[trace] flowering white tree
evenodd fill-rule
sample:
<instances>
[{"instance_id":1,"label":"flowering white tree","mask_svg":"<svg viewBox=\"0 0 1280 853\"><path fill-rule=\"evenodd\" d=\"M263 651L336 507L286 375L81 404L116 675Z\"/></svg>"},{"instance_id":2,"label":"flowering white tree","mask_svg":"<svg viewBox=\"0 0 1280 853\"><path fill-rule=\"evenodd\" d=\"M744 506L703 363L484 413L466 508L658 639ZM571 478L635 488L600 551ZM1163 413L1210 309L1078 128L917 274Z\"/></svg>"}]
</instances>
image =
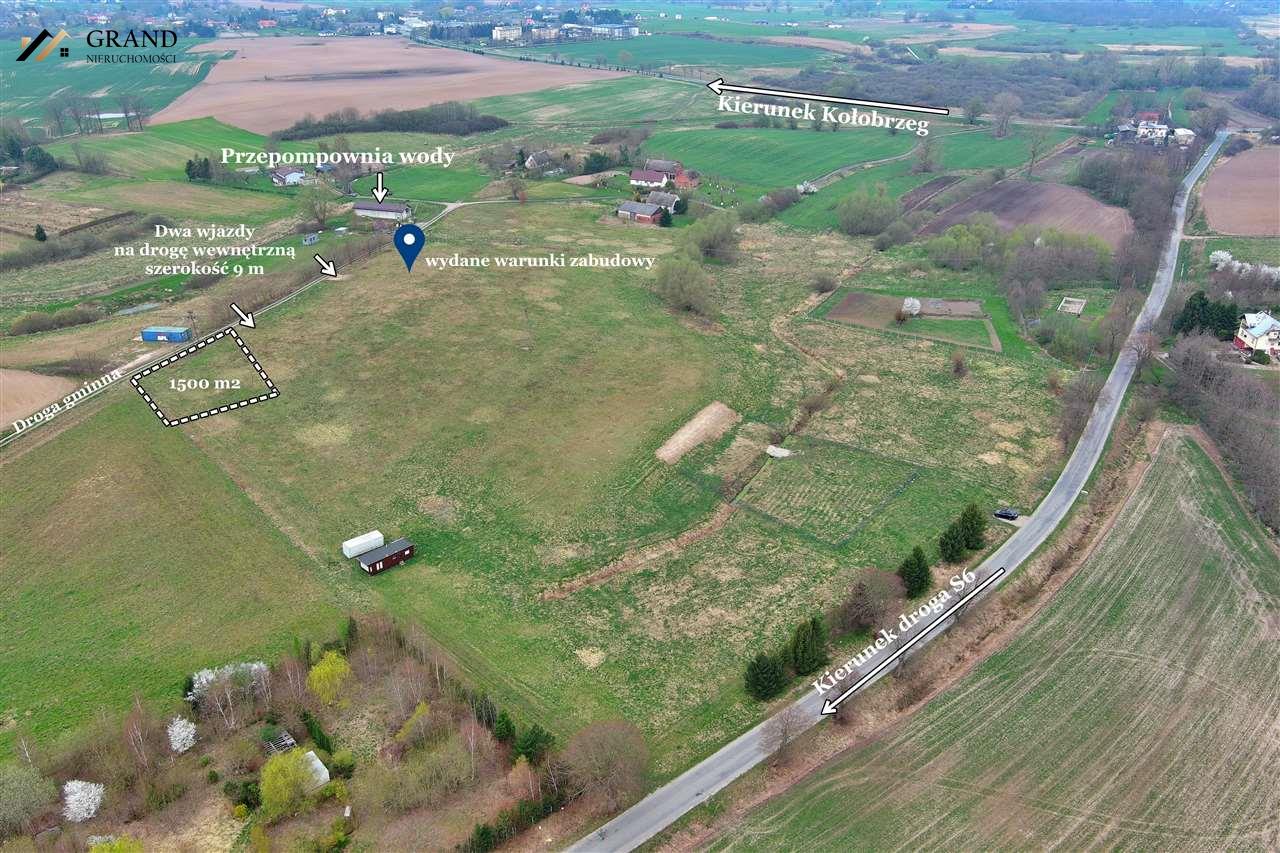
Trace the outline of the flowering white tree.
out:
<instances>
[{"instance_id":1,"label":"flowering white tree","mask_svg":"<svg viewBox=\"0 0 1280 853\"><path fill-rule=\"evenodd\" d=\"M1230 272L1237 275L1257 275L1274 284L1280 281L1280 267L1260 263L1256 264L1239 261L1234 259L1230 252L1223 250L1218 250L1210 253L1210 264L1216 270Z\"/></svg>"},{"instance_id":2,"label":"flowering white tree","mask_svg":"<svg viewBox=\"0 0 1280 853\"><path fill-rule=\"evenodd\" d=\"M96 816L105 794L105 785L81 780L71 780L65 783L63 790L63 816L70 822L81 822Z\"/></svg>"},{"instance_id":3,"label":"flowering white tree","mask_svg":"<svg viewBox=\"0 0 1280 853\"><path fill-rule=\"evenodd\" d=\"M192 748L196 742L197 728L193 722L181 717L174 717L168 726L167 731L170 746L173 753L182 754Z\"/></svg>"},{"instance_id":4,"label":"flowering white tree","mask_svg":"<svg viewBox=\"0 0 1280 853\"><path fill-rule=\"evenodd\" d=\"M922 307L919 299L912 297L906 297L903 301L902 309L904 313L910 316L918 316Z\"/></svg>"}]
</instances>

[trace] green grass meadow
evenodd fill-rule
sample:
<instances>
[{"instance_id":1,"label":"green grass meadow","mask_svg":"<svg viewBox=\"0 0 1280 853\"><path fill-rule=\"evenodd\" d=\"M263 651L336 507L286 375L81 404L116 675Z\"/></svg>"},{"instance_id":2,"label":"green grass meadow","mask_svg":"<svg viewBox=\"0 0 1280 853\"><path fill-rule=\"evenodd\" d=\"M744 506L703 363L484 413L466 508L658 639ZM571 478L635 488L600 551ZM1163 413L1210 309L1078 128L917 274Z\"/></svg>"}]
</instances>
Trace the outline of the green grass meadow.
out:
<instances>
[{"instance_id":1,"label":"green grass meadow","mask_svg":"<svg viewBox=\"0 0 1280 853\"><path fill-rule=\"evenodd\" d=\"M811 63L823 55L824 51L812 48L766 43L749 43L675 35L661 34L617 41L597 41L520 50L525 54L547 57L558 56L573 62L596 63L601 56L607 65L630 68L664 66L676 69L683 65L712 65L723 69L761 67L800 67Z\"/></svg>"},{"instance_id":2,"label":"green grass meadow","mask_svg":"<svg viewBox=\"0 0 1280 853\"><path fill-rule=\"evenodd\" d=\"M135 693L164 704L180 698L184 675L203 667L282 653L294 635L323 635L333 630L340 616L331 593L306 556L215 463L200 453L180 430L163 428L130 387L121 387L106 406L36 450L5 462L0 500L0 532L6 544L3 560L7 581L0 593L5 666L0 670L1 743L10 740L19 724L44 741L58 740L101 708L122 709Z\"/></svg>"},{"instance_id":3,"label":"green grass meadow","mask_svg":"<svg viewBox=\"0 0 1280 853\"><path fill-rule=\"evenodd\" d=\"M26 61L20 64L15 61L21 50L17 36L0 47L0 95L0 113L43 125L45 103L55 94L69 92L94 98L104 113L120 112L116 98L121 95L141 96L146 106L154 113L203 80L222 54L189 51L202 40L183 39L175 52L179 53L179 62L166 64L132 63L90 63L82 58L85 53L123 53L123 49L89 48L85 42L83 33L71 33L60 45L70 49L70 57L60 58L56 52L43 62Z\"/></svg>"}]
</instances>

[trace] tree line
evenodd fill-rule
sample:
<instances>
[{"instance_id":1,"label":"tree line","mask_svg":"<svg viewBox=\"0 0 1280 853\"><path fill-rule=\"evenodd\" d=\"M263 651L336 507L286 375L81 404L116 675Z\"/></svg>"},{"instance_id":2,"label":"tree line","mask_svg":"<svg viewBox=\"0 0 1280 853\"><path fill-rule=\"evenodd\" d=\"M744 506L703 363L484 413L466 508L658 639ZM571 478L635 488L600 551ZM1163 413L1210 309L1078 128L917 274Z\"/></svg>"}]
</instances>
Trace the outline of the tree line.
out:
<instances>
[{"instance_id":1,"label":"tree line","mask_svg":"<svg viewBox=\"0 0 1280 853\"><path fill-rule=\"evenodd\" d=\"M413 110L382 110L363 115L353 107L329 113L319 119L309 114L288 128L273 134L274 138L281 140L297 140L356 132L402 132L435 133L461 136L492 131L508 126L509 122L499 117L480 113L473 105L454 102L449 102Z\"/></svg>"}]
</instances>

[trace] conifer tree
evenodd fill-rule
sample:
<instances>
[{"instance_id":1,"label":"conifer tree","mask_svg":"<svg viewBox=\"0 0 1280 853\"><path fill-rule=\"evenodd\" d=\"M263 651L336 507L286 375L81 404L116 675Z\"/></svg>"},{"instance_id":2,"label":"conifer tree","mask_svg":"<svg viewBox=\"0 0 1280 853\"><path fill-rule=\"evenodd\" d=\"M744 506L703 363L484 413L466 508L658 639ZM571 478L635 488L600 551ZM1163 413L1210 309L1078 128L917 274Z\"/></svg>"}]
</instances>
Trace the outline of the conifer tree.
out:
<instances>
[{"instance_id":1,"label":"conifer tree","mask_svg":"<svg viewBox=\"0 0 1280 853\"><path fill-rule=\"evenodd\" d=\"M965 532L960 521L958 520L950 525L940 537L939 542L940 552L943 560L948 563L958 563L964 558L966 552L965 545Z\"/></svg>"},{"instance_id":2,"label":"conifer tree","mask_svg":"<svg viewBox=\"0 0 1280 853\"><path fill-rule=\"evenodd\" d=\"M928 561L922 548L917 545L901 565L898 573L903 582L907 596L913 598L928 590L932 583L932 578Z\"/></svg>"},{"instance_id":3,"label":"conifer tree","mask_svg":"<svg viewBox=\"0 0 1280 853\"><path fill-rule=\"evenodd\" d=\"M959 519L959 524L963 534L964 546L969 549L975 550L985 547L985 534L987 526L987 519L985 515L976 504L971 502L964 509Z\"/></svg>"},{"instance_id":4,"label":"conifer tree","mask_svg":"<svg viewBox=\"0 0 1280 853\"><path fill-rule=\"evenodd\" d=\"M761 651L748 665L745 675L745 684L748 694L758 700L766 700L775 696L786 687L786 676L783 664L780 658Z\"/></svg>"},{"instance_id":5,"label":"conifer tree","mask_svg":"<svg viewBox=\"0 0 1280 853\"><path fill-rule=\"evenodd\" d=\"M827 661L826 646L826 630L820 617L815 617L801 623L796 627L789 647L790 661L793 669L797 675L806 675L816 671Z\"/></svg>"}]
</instances>

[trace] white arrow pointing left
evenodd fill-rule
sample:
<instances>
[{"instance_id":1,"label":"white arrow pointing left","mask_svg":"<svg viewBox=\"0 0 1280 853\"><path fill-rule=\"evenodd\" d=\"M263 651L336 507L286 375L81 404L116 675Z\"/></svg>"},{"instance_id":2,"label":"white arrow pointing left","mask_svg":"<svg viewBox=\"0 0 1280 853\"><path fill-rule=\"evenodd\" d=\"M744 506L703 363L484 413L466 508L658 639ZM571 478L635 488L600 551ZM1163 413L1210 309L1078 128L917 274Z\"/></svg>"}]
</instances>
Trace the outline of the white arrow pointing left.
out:
<instances>
[{"instance_id":1,"label":"white arrow pointing left","mask_svg":"<svg viewBox=\"0 0 1280 853\"><path fill-rule=\"evenodd\" d=\"M230 308L238 315L239 319L238 324L250 328L255 328L255 323L252 312L246 314L234 302L230 304Z\"/></svg>"}]
</instances>

